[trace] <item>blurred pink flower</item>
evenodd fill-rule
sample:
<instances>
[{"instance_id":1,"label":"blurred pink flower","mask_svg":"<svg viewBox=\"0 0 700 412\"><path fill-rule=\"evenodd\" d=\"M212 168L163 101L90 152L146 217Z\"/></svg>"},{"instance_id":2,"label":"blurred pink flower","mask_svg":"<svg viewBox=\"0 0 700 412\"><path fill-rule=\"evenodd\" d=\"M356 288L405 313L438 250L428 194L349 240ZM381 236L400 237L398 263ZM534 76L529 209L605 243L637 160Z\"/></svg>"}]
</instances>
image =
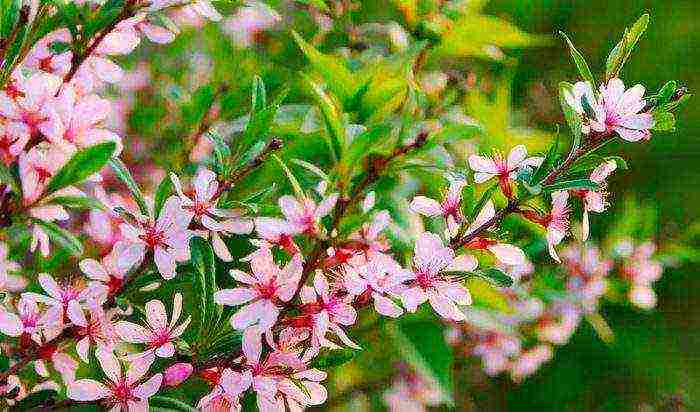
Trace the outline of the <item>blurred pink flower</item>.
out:
<instances>
[{"instance_id":1,"label":"blurred pink flower","mask_svg":"<svg viewBox=\"0 0 700 412\"><path fill-rule=\"evenodd\" d=\"M72 53L69 49L61 53L54 53L51 49L52 44L57 43L71 44L72 38L69 29L59 29L44 36L36 43L24 61L24 65L28 68L40 70L62 77L66 75L70 69L71 65Z\"/></svg>"},{"instance_id":2,"label":"blurred pink flower","mask_svg":"<svg viewBox=\"0 0 700 412\"><path fill-rule=\"evenodd\" d=\"M0 115L9 121L23 124L29 131L31 135L40 133L47 138L54 141L60 138L61 122L54 106L55 102L55 96L62 83L61 78L44 72L32 73L28 78L17 76L13 81L12 88L0 90ZM15 130L23 130L23 127L16 127Z\"/></svg>"},{"instance_id":3,"label":"blurred pink flower","mask_svg":"<svg viewBox=\"0 0 700 412\"><path fill-rule=\"evenodd\" d=\"M506 265L521 265L527 263L527 258L525 254L519 247L487 238L483 236L477 236L463 246L470 249L486 250L492 253L498 261ZM484 206L466 231L467 236L475 232L483 225L491 220L495 215L495 207L490 199Z\"/></svg>"},{"instance_id":4,"label":"blurred pink flower","mask_svg":"<svg viewBox=\"0 0 700 412\"><path fill-rule=\"evenodd\" d=\"M46 143L42 143L19 155L19 174L22 185L23 197L23 202L26 206L32 204L42 196L48 183L53 176L64 164L68 159L68 153L57 147Z\"/></svg>"},{"instance_id":5,"label":"blurred pink flower","mask_svg":"<svg viewBox=\"0 0 700 412\"><path fill-rule=\"evenodd\" d=\"M282 196L278 201L280 208L291 228L292 234L304 234L314 236L318 234L320 220L332 211L338 199L338 194L334 193L324 198L318 205L310 198L297 199L289 195Z\"/></svg>"},{"instance_id":6,"label":"blurred pink flower","mask_svg":"<svg viewBox=\"0 0 700 412\"><path fill-rule=\"evenodd\" d=\"M356 296L356 300L365 300L372 299L375 309L379 314L395 318L402 314L403 310L393 299L400 297L401 284L412 276L410 272L404 269L388 255L378 255L366 263L358 266L346 264L343 278L344 286L351 295Z\"/></svg>"},{"instance_id":7,"label":"blurred pink flower","mask_svg":"<svg viewBox=\"0 0 700 412\"><path fill-rule=\"evenodd\" d=\"M165 369L164 376L164 382L163 382L165 386L178 386L188 379L192 373L194 369L193 365L189 363L177 363Z\"/></svg>"},{"instance_id":8,"label":"blurred pink flower","mask_svg":"<svg viewBox=\"0 0 700 412\"><path fill-rule=\"evenodd\" d=\"M440 216L444 217L447 224L447 229L451 238L456 235L460 225L464 219L460 206L462 189L466 186L466 182L462 180L456 180L451 183L449 189L441 203L433 199L422 196L418 196L414 197L410 205L412 211L428 217Z\"/></svg>"}]
</instances>

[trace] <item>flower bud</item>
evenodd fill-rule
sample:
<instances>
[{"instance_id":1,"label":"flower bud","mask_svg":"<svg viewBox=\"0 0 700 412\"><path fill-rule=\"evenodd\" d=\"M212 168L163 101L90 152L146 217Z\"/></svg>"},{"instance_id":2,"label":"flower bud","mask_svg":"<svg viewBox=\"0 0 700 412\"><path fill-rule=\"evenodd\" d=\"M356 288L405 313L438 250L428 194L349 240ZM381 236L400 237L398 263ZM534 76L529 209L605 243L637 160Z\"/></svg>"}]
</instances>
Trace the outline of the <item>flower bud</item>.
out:
<instances>
[{"instance_id":1,"label":"flower bud","mask_svg":"<svg viewBox=\"0 0 700 412\"><path fill-rule=\"evenodd\" d=\"M193 370L193 366L189 363L177 363L167 368L164 374L164 384L167 386L178 386L183 382L192 374Z\"/></svg>"}]
</instances>

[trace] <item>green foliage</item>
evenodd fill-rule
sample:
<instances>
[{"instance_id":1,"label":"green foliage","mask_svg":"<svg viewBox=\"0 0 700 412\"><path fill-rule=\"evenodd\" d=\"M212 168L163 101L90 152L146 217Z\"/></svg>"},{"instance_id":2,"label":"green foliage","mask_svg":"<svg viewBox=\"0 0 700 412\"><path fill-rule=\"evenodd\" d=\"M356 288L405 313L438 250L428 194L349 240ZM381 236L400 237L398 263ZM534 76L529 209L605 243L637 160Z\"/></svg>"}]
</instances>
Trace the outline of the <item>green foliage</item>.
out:
<instances>
[{"instance_id":1,"label":"green foliage","mask_svg":"<svg viewBox=\"0 0 700 412\"><path fill-rule=\"evenodd\" d=\"M210 343L208 339L220 332L216 327L221 317L221 313L222 307L214 302L214 293L218 290L216 282L216 265L213 250L207 241L202 238L194 236L190 241L191 259L193 270L193 282L194 294L199 300L194 309L199 312L196 318L199 322L198 343Z\"/></svg>"},{"instance_id":2,"label":"green foliage","mask_svg":"<svg viewBox=\"0 0 700 412\"><path fill-rule=\"evenodd\" d=\"M650 18L649 14L643 14L636 22L631 29L625 28L624 34L622 38L613 49L608 56L606 63L606 80L613 78L618 76L620 71L629 58L637 43L646 30L649 23Z\"/></svg>"},{"instance_id":3,"label":"green foliage","mask_svg":"<svg viewBox=\"0 0 700 412\"><path fill-rule=\"evenodd\" d=\"M76 236L52 222L36 219L32 219L32 223L38 226L48 235L49 239L65 249L75 256L80 256L83 254L84 250L82 243Z\"/></svg>"},{"instance_id":4,"label":"green foliage","mask_svg":"<svg viewBox=\"0 0 700 412\"><path fill-rule=\"evenodd\" d=\"M104 142L81 150L74 154L62 168L57 171L48 184L45 192L49 194L64 188L81 182L88 177L102 169L110 159L114 153L117 145L113 142Z\"/></svg>"},{"instance_id":5,"label":"green foliage","mask_svg":"<svg viewBox=\"0 0 700 412\"><path fill-rule=\"evenodd\" d=\"M121 181L126 185L137 204L142 214L146 216L150 216L149 210L144 197L140 189L125 164L119 158L111 158L109 163L114 172Z\"/></svg>"}]
</instances>

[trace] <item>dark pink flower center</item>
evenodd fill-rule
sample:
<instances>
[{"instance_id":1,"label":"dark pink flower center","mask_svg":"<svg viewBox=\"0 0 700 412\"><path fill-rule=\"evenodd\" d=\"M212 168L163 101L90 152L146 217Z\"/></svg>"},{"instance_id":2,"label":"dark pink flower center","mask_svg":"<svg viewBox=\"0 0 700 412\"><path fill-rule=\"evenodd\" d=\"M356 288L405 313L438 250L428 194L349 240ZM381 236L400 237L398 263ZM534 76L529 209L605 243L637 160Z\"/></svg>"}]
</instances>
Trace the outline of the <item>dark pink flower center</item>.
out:
<instances>
[{"instance_id":1,"label":"dark pink flower center","mask_svg":"<svg viewBox=\"0 0 700 412\"><path fill-rule=\"evenodd\" d=\"M163 231L157 230L155 226L150 226L145 228L143 234L139 235L139 238L145 242L149 247L154 248L159 245L163 243L165 239L165 234Z\"/></svg>"},{"instance_id":2,"label":"dark pink flower center","mask_svg":"<svg viewBox=\"0 0 700 412\"><path fill-rule=\"evenodd\" d=\"M256 285L256 289L258 293L259 298L264 299L271 300L276 296L277 292L277 286L273 280L266 284L260 283Z\"/></svg>"}]
</instances>

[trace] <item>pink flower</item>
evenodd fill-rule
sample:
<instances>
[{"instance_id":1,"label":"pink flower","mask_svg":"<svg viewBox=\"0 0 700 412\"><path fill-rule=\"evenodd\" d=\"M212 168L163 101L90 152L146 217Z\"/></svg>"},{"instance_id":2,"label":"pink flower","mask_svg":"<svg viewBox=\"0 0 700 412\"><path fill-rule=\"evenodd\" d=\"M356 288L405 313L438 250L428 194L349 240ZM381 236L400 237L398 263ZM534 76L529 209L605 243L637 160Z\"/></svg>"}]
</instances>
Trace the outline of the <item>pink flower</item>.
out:
<instances>
[{"instance_id":1,"label":"pink flower","mask_svg":"<svg viewBox=\"0 0 700 412\"><path fill-rule=\"evenodd\" d=\"M57 147L43 143L34 147L27 152L21 153L19 157L19 173L22 186L23 196L23 202L26 206L32 204L42 196L48 183L53 176L64 164L68 160L68 156L66 152Z\"/></svg>"},{"instance_id":2,"label":"pink flower","mask_svg":"<svg viewBox=\"0 0 700 412\"><path fill-rule=\"evenodd\" d=\"M448 400L439 388L438 384L433 378L420 375L412 371L403 371L400 364L398 369L401 372L395 377L391 387L384 393L383 398L390 412L424 412L444 403Z\"/></svg>"},{"instance_id":3,"label":"pink flower","mask_svg":"<svg viewBox=\"0 0 700 412\"><path fill-rule=\"evenodd\" d=\"M344 344L355 349L361 349L358 345L348 338L340 325L350 326L356 322L357 316L357 312L350 304L351 297L340 298L336 291L331 291L326 278L321 272L316 272L313 283L315 287L304 286L301 291L300 296L303 305L302 310L305 314L313 318L313 331L314 335L322 345L337 348L337 346L328 341L325 337L329 330L333 332Z\"/></svg>"},{"instance_id":4,"label":"pink flower","mask_svg":"<svg viewBox=\"0 0 700 412\"><path fill-rule=\"evenodd\" d=\"M548 245L548 249L551 256L555 261L560 262L559 258L554 247L560 243L567 234L569 227L569 209L567 203L569 195L568 191L557 191L552 194L552 207L549 214L542 216L535 212L527 210L520 212L524 217L531 221L539 224L546 228L546 237Z\"/></svg>"},{"instance_id":5,"label":"pink flower","mask_svg":"<svg viewBox=\"0 0 700 412\"><path fill-rule=\"evenodd\" d=\"M194 369L191 363L177 363L165 369L164 376L164 386L171 386L175 387L178 386L186 380L187 380L192 373Z\"/></svg>"},{"instance_id":6,"label":"pink flower","mask_svg":"<svg viewBox=\"0 0 700 412\"><path fill-rule=\"evenodd\" d=\"M399 296L402 283L410 277L410 273L402 268L390 257L386 255L378 255L367 263L359 266L349 265L345 267L346 271L343 278L345 288L352 295L357 296L357 299L366 301L371 298L374 304L375 310L382 315L396 318L402 314L404 310L392 299Z\"/></svg>"},{"instance_id":7,"label":"pink flower","mask_svg":"<svg viewBox=\"0 0 700 412\"><path fill-rule=\"evenodd\" d=\"M445 218L447 224L448 232L451 237L456 236L459 226L464 218L460 208L462 190L467 183L462 180L457 180L452 182L441 204L433 199L422 196L418 196L414 197L410 205L412 211L428 217L441 216Z\"/></svg>"},{"instance_id":8,"label":"pink flower","mask_svg":"<svg viewBox=\"0 0 700 412\"><path fill-rule=\"evenodd\" d=\"M515 246L487 238L483 236L477 236L463 246L467 248L481 250L487 250L493 254L500 262L506 265L521 265L527 262L527 257L521 249ZM465 233L468 235L474 232L484 224L492 219L495 215L495 207L490 199L484 206Z\"/></svg>"},{"instance_id":9,"label":"pink flower","mask_svg":"<svg viewBox=\"0 0 700 412\"><path fill-rule=\"evenodd\" d=\"M103 142L112 141L116 143L118 148L115 155L120 154L122 145L121 138L116 134L107 129L103 125L111 110L111 103L107 100L93 94L82 97L77 96L73 86L65 85L55 100L54 108L60 116L61 128L57 135L50 139L53 143L65 147L67 151L88 147Z\"/></svg>"},{"instance_id":10,"label":"pink flower","mask_svg":"<svg viewBox=\"0 0 700 412\"><path fill-rule=\"evenodd\" d=\"M285 403L293 410L303 410L305 406L322 404L327 398L327 391L319 382L327 378L325 373L315 369L308 369L296 370L297 362L292 365L287 363L288 356L279 356L279 352L273 352L261 361L262 346L261 330L256 327L251 327L244 332L243 342L242 346L246 364L250 369L252 376L252 388L257 394L258 408L262 411L269 411L278 410L281 406L283 411Z\"/></svg>"},{"instance_id":11,"label":"pink flower","mask_svg":"<svg viewBox=\"0 0 700 412\"><path fill-rule=\"evenodd\" d=\"M348 238L348 245L350 248L363 253L366 259L368 260L388 250L390 247L385 237L381 234L390 223L391 219L388 211L384 210L377 213L374 217L370 224L364 223L361 229L357 232L352 233Z\"/></svg>"},{"instance_id":12,"label":"pink flower","mask_svg":"<svg viewBox=\"0 0 700 412\"><path fill-rule=\"evenodd\" d=\"M173 356L175 349L174 343L184 332L192 319L189 315L184 322L176 326L182 310L182 295L179 293L175 293L173 303L173 312L169 325L164 304L159 300L152 300L146 303L147 328L127 321L120 321L115 325L116 333L124 342L145 344L149 347L146 353L153 351L158 357L167 358ZM144 356L144 353L136 356L139 357Z\"/></svg>"},{"instance_id":13,"label":"pink flower","mask_svg":"<svg viewBox=\"0 0 700 412\"><path fill-rule=\"evenodd\" d=\"M83 362L89 363L89 352L91 344L109 349L113 347L117 340L114 326L112 322L115 313L112 309L106 313L101 305L92 303L88 308L89 319L81 308L80 312L75 312L71 320L77 328L77 334L78 340L76 344L76 351Z\"/></svg>"},{"instance_id":14,"label":"pink flower","mask_svg":"<svg viewBox=\"0 0 700 412\"><path fill-rule=\"evenodd\" d=\"M295 231L292 225L284 219L265 217L260 217L255 219L255 225L258 235L265 241L273 245L279 246L289 254L292 255L299 253L299 249L295 242L294 243L293 235Z\"/></svg>"},{"instance_id":15,"label":"pink flower","mask_svg":"<svg viewBox=\"0 0 700 412\"><path fill-rule=\"evenodd\" d=\"M56 316L56 312L49 312L41 313L36 302L32 299L22 298L17 302L17 314L0 308L0 332L6 335L15 337L25 335L27 340L31 339L41 344L39 332L45 327L59 320Z\"/></svg>"},{"instance_id":16,"label":"pink flower","mask_svg":"<svg viewBox=\"0 0 700 412\"><path fill-rule=\"evenodd\" d=\"M16 122L6 122L0 117L0 160L7 166L13 163L24 149L30 138L30 130L24 123Z\"/></svg>"},{"instance_id":17,"label":"pink flower","mask_svg":"<svg viewBox=\"0 0 700 412\"><path fill-rule=\"evenodd\" d=\"M172 279L176 274L176 262L183 262L188 260L190 255L189 246L190 233L187 229L192 217L183 211L180 200L177 196L171 196L166 201L156 221L153 217L137 216L136 226L126 222L120 225L121 232L127 245L118 260L118 265L123 268L129 268L142 261L147 250L152 250L156 267L164 279Z\"/></svg>"},{"instance_id":18,"label":"pink flower","mask_svg":"<svg viewBox=\"0 0 700 412\"><path fill-rule=\"evenodd\" d=\"M595 190L584 189L577 191L572 191L573 195L582 198L584 203L583 212L582 235L583 240L587 239L589 235L589 212L601 213L606 209L607 205L606 199L607 195L605 181L610 174L616 170L617 164L614 160L610 160L601 164L593 170L590 176L590 180L598 184L599 188Z\"/></svg>"},{"instance_id":19,"label":"pink flower","mask_svg":"<svg viewBox=\"0 0 700 412\"><path fill-rule=\"evenodd\" d=\"M585 95L588 103L593 111L592 118L588 118L581 128L584 133L598 132L607 135L616 133L625 140L633 142L650 138L650 130L654 125L653 115L649 113L638 113L645 107L646 103L642 98L646 89L640 84L626 90L623 82L616 77L608 81L607 85L600 85L600 98L596 99L590 84L586 82L579 82L575 84L573 94L567 93L565 97L568 103L572 107L580 114L586 114L581 100Z\"/></svg>"},{"instance_id":20,"label":"pink flower","mask_svg":"<svg viewBox=\"0 0 700 412\"><path fill-rule=\"evenodd\" d=\"M69 29L60 29L46 35L39 40L35 45L24 61L24 65L28 68L40 70L62 77L66 75L70 69L71 65L72 53L70 49L61 53L57 54L51 51L51 45L55 43L72 43L72 38Z\"/></svg>"},{"instance_id":21,"label":"pink flower","mask_svg":"<svg viewBox=\"0 0 700 412\"><path fill-rule=\"evenodd\" d=\"M213 372L214 377L213 382L215 386L210 393L200 399L196 407L203 412L241 411L240 399L240 395L246 391L252 384L252 376L250 371L237 372L227 368L220 372L216 371Z\"/></svg>"},{"instance_id":22,"label":"pink flower","mask_svg":"<svg viewBox=\"0 0 700 412\"><path fill-rule=\"evenodd\" d=\"M92 281L91 286L93 290L102 290L105 296L112 296L121 290L124 284L127 273L130 268L126 268L118 266L118 258L124 252L124 248L128 245L122 242L118 242L110 253L102 258L101 263L91 258L85 259L80 262L79 266L82 272Z\"/></svg>"},{"instance_id":23,"label":"pink flower","mask_svg":"<svg viewBox=\"0 0 700 412\"><path fill-rule=\"evenodd\" d=\"M101 383L91 379L80 379L69 384L67 388L67 396L75 401L91 402L104 399L105 404L112 408L112 411L132 412L148 410L148 399L160 389L163 376L159 373L144 382L139 384L153 362L153 357L131 363L125 375L123 375L119 362L112 352L106 349L98 347L96 355L101 367L108 379L108 383Z\"/></svg>"},{"instance_id":24,"label":"pink flower","mask_svg":"<svg viewBox=\"0 0 700 412\"><path fill-rule=\"evenodd\" d=\"M280 15L267 5L261 2L249 2L247 5L240 8L235 15L229 17L222 23L224 31L232 37L234 43L240 47L249 47L255 42L255 38L258 33L271 28L282 19Z\"/></svg>"},{"instance_id":25,"label":"pink flower","mask_svg":"<svg viewBox=\"0 0 700 412\"><path fill-rule=\"evenodd\" d=\"M538 167L543 161L543 157L527 157L527 148L523 145L518 145L513 148L508 155L507 159L503 159L499 152L492 157L471 155L468 160L471 169L475 172L474 179L476 183L483 183L495 177L499 179L501 190L506 197L512 198L513 194L513 189L511 185L511 180L515 179L519 170L526 167Z\"/></svg>"},{"instance_id":26,"label":"pink flower","mask_svg":"<svg viewBox=\"0 0 700 412\"><path fill-rule=\"evenodd\" d=\"M21 268L19 264L13 261L8 260L9 249L6 243L0 241L0 292L17 292L23 290L27 283L26 279L19 276L13 275L9 272L19 271Z\"/></svg>"},{"instance_id":27,"label":"pink flower","mask_svg":"<svg viewBox=\"0 0 700 412\"><path fill-rule=\"evenodd\" d=\"M47 73L37 72L27 78L19 77L15 79L11 92L7 89L0 92L0 116L4 117L11 122L23 123L32 135L39 133L53 140L60 138L61 122L59 117L54 108L54 97L62 83L61 78Z\"/></svg>"},{"instance_id":28,"label":"pink flower","mask_svg":"<svg viewBox=\"0 0 700 412\"><path fill-rule=\"evenodd\" d=\"M464 313L460 311L457 305L471 305L471 297L468 291L458 281L443 273L443 271L473 271L477 265L476 259L470 255L462 255L455 258L453 250L444 246L442 240L436 235L425 231L416 241L413 260L414 270L409 278L410 282L408 287L403 291L401 297L404 307L410 312L415 312L420 304L429 301L434 310L441 316L445 318L460 321L465 319Z\"/></svg>"},{"instance_id":29,"label":"pink flower","mask_svg":"<svg viewBox=\"0 0 700 412\"><path fill-rule=\"evenodd\" d=\"M480 356L485 373L490 376L495 376L508 369L510 365L511 358L518 356L521 350L521 344L518 338L507 334L491 331L483 333L478 333L474 337L477 342L472 350L473 355Z\"/></svg>"},{"instance_id":30,"label":"pink flower","mask_svg":"<svg viewBox=\"0 0 700 412\"><path fill-rule=\"evenodd\" d=\"M542 344L526 351L513 363L511 370L511 375L514 381L519 382L523 379L535 373L540 368L542 364L550 360L553 354L551 346Z\"/></svg>"},{"instance_id":31,"label":"pink flower","mask_svg":"<svg viewBox=\"0 0 700 412\"><path fill-rule=\"evenodd\" d=\"M63 206L57 205L43 205L41 206L32 207L29 211L30 216L47 222L60 221L67 221L70 217L68 213ZM39 249L42 256L47 257L50 252L50 240L48 235L39 224L32 224L32 237L29 251L34 252Z\"/></svg>"},{"instance_id":32,"label":"pink flower","mask_svg":"<svg viewBox=\"0 0 700 412\"><path fill-rule=\"evenodd\" d=\"M86 287L82 282L67 282L61 286L50 274L43 273L38 276L39 283L48 296L30 292L23 293L23 298L31 299L45 304L50 306L49 311L56 311L57 318L62 319L66 317L72 321L80 317L85 317L82 313L82 305L88 302L94 302L99 295L99 291Z\"/></svg>"},{"instance_id":33,"label":"pink flower","mask_svg":"<svg viewBox=\"0 0 700 412\"><path fill-rule=\"evenodd\" d=\"M244 305L231 317L230 322L234 329L242 330L254 324L258 324L262 330L266 330L273 326L276 321L280 311L280 303L289 301L293 296L301 277L302 269L301 255L295 255L283 269L277 266L269 249L261 249L251 257L250 263L253 274L251 275L236 269L230 271L231 276L246 286L230 289L225 289L214 293L214 299L218 304L234 306Z\"/></svg>"},{"instance_id":34,"label":"pink flower","mask_svg":"<svg viewBox=\"0 0 700 412\"><path fill-rule=\"evenodd\" d=\"M320 220L331 212L337 202L338 194L334 193L323 199L318 205L311 199L307 197L299 200L289 195L282 196L278 202L283 214L290 225L293 234L304 234L314 236L318 234Z\"/></svg>"},{"instance_id":35,"label":"pink flower","mask_svg":"<svg viewBox=\"0 0 700 412\"><path fill-rule=\"evenodd\" d=\"M623 261L622 275L630 281L629 299L631 303L640 308L645 309L650 309L656 306L657 298L652 286L662 275L663 271L663 265L651 258L656 249L656 245L651 242L645 242L633 250L632 254Z\"/></svg>"},{"instance_id":36,"label":"pink flower","mask_svg":"<svg viewBox=\"0 0 700 412\"><path fill-rule=\"evenodd\" d=\"M148 20L146 13L138 13L137 15L128 19L121 21L111 33L107 35L104 41L104 48L101 44L101 52L108 54L129 54L140 42L139 32L146 36L149 40L155 43L163 44L172 42L175 38L175 33L160 26L154 24ZM118 51L121 53L114 53Z\"/></svg>"},{"instance_id":37,"label":"pink flower","mask_svg":"<svg viewBox=\"0 0 700 412\"><path fill-rule=\"evenodd\" d=\"M582 313L581 309L568 302L560 302L551 308L548 313L546 313L544 319L541 319L536 327L536 332L539 340L543 342L548 342L557 345L563 345L567 343L578 327L582 318Z\"/></svg>"},{"instance_id":38,"label":"pink flower","mask_svg":"<svg viewBox=\"0 0 700 412\"><path fill-rule=\"evenodd\" d=\"M215 173L205 168L200 168L193 180L194 195L189 196L184 193L179 178L171 172L170 177L182 203L182 207L186 214L202 225L211 235L214 250L219 258L228 262L232 261L232 256L219 234L229 235L234 234L249 234L253 228L253 220L241 218L239 213L234 211L221 209L216 206L220 192Z\"/></svg>"},{"instance_id":39,"label":"pink flower","mask_svg":"<svg viewBox=\"0 0 700 412\"><path fill-rule=\"evenodd\" d=\"M124 221L123 217L114 209L120 208L132 214L138 214L138 208L134 201L117 193L111 193L108 195L100 185L94 189L94 196L104 204L108 210L107 211L97 210L90 210L88 220L85 226L85 232L95 241L106 247L110 247L122 238L119 227Z\"/></svg>"}]
</instances>

